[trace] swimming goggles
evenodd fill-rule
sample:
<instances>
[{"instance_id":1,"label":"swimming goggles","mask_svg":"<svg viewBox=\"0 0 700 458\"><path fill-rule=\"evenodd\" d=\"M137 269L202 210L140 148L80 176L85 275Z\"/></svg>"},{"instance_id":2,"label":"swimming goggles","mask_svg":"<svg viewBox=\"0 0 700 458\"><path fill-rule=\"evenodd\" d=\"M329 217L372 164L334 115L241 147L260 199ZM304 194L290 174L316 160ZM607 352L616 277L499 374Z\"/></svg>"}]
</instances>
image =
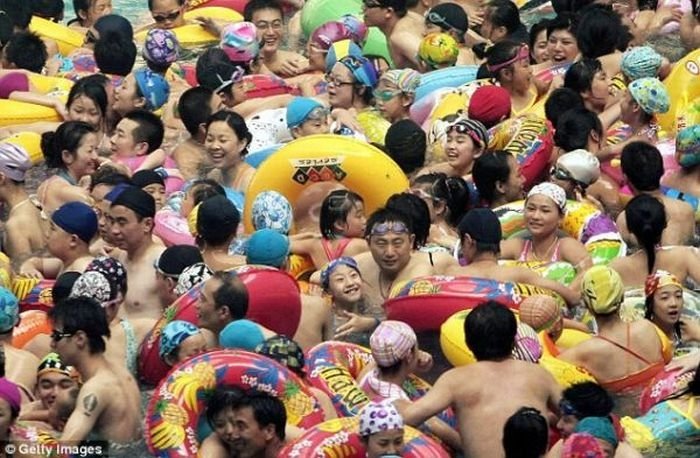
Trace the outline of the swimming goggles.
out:
<instances>
[{"instance_id":1,"label":"swimming goggles","mask_svg":"<svg viewBox=\"0 0 700 458\"><path fill-rule=\"evenodd\" d=\"M225 79L217 73L216 76L221 84L214 91L215 94L218 94L231 85L237 83L242 80L245 73L244 69L238 66L236 66L234 70L229 79Z\"/></svg>"},{"instance_id":2,"label":"swimming goggles","mask_svg":"<svg viewBox=\"0 0 700 458\"><path fill-rule=\"evenodd\" d=\"M399 221L388 221L390 222L378 223L371 227L370 236L376 235L377 236L385 235L390 232L397 234L411 234L411 232L408 228L403 222Z\"/></svg>"},{"instance_id":3,"label":"swimming goggles","mask_svg":"<svg viewBox=\"0 0 700 458\"><path fill-rule=\"evenodd\" d=\"M374 94L375 98L383 102L386 102L399 95L403 92L402 91L396 90L397 91L387 90L384 90L380 91L375 91Z\"/></svg>"},{"instance_id":4,"label":"swimming goggles","mask_svg":"<svg viewBox=\"0 0 700 458\"><path fill-rule=\"evenodd\" d=\"M569 172L559 167L555 166L550 171L550 176L551 176L556 179L566 181L576 181L571 175Z\"/></svg>"},{"instance_id":5,"label":"swimming goggles","mask_svg":"<svg viewBox=\"0 0 700 458\"><path fill-rule=\"evenodd\" d=\"M445 132L448 133L453 130L460 134L469 136L473 140L476 145L481 147L485 146L484 138L482 138L475 132L473 127L466 123L465 119L459 118L451 124L446 127Z\"/></svg>"},{"instance_id":6,"label":"swimming goggles","mask_svg":"<svg viewBox=\"0 0 700 458\"><path fill-rule=\"evenodd\" d=\"M428 22L435 25L440 26L442 29L453 30L463 35L466 31L457 28L446 20L446 18L437 13L433 11L429 11L425 17Z\"/></svg>"},{"instance_id":7,"label":"swimming goggles","mask_svg":"<svg viewBox=\"0 0 700 458\"><path fill-rule=\"evenodd\" d=\"M565 399L562 399L559 404L559 409L561 414L564 415L572 415L577 417L580 415L576 408L575 408L571 402Z\"/></svg>"},{"instance_id":8,"label":"swimming goggles","mask_svg":"<svg viewBox=\"0 0 700 458\"><path fill-rule=\"evenodd\" d=\"M523 43L519 48L514 57L504 62L498 64L492 65L487 65L488 72L494 73L515 63L521 60L529 60L530 57L529 52L529 47Z\"/></svg>"}]
</instances>

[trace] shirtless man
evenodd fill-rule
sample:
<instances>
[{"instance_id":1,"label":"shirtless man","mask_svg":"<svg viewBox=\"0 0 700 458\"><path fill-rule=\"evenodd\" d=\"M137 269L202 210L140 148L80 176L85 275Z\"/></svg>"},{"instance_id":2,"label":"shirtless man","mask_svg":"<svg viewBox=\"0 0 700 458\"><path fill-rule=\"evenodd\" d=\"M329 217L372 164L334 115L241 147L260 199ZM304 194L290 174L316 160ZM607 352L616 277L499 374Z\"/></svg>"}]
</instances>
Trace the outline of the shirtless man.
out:
<instances>
[{"instance_id":1,"label":"shirtless man","mask_svg":"<svg viewBox=\"0 0 700 458\"><path fill-rule=\"evenodd\" d=\"M128 292L126 296L124 315L130 318L160 318L162 310L158 294L158 285L153 268L154 262L166 248L157 244L152 240L152 231L154 226L155 204L153 197L141 189L130 186L115 198L110 207L109 214L107 218L109 231L113 242L117 247L123 250L119 255L118 259L126 267L128 282Z\"/></svg>"},{"instance_id":2,"label":"shirtless man","mask_svg":"<svg viewBox=\"0 0 700 458\"><path fill-rule=\"evenodd\" d=\"M516 282L530 284L555 291L563 297L568 304L574 305L579 302L580 296L567 287L558 282L544 278L526 267L498 265L499 246L502 238L501 226L497 216L491 209L483 208L476 208L471 210L463 217L458 226L459 233L462 245L462 254L469 263L466 267L456 266L447 271L449 275L462 276L469 276L492 279L501 282Z\"/></svg>"},{"instance_id":3,"label":"shirtless man","mask_svg":"<svg viewBox=\"0 0 700 458\"><path fill-rule=\"evenodd\" d=\"M667 226L663 232L661 242L662 246L689 245L693 238L695 229L695 217L693 209L688 203L667 197L660 191L660 181L664 171L663 160L658 148L648 143L639 141L631 143L624 147L621 158L622 170L628 185L635 195L647 194L657 198L663 203L667 216ZM634 247L627 226L624 211L617 217L617 224L622 235L626 242Z\"/></svg>"},{"instance_id":4,"label":"shirtless man","mask_svg":"<svg viewBox=\"0 0 700 458\"><path fill-rule=\"evenodd\" d=\"M210 115L217 110L221 102L220 98L209 89L203 86L187 89L181 96L177 103L177 111L182 122L190 137L175 148L172 155L184 180L189 180L198 178L202 166L208 164L209 158L204 147L204 143L206 135L206 122Z\"/></svg>"},{"instance_id":5,"label":"shirtless man","mask_svg":"<svg viewBox=\"0 0 700 458\"><path fill-rule=\"evenodd\" d=\"M216 195L203 201L197 210L197 238L200 245L203 261L211 271L226 270L246 264L245 257L238 255L229 255L229 247L235 237L240 221L240 214L234 205L226 196Z\"/></svg>"},{"instance_id":6,"label":"shirtless man","mask_svg":"<svg viewBox=\"0 0 700 458\"><path fill-rule=\"evenodd\" d=\"M488 301L475 308L467 317L465 323L466 343L477 359L477 363L452 369L444 373L425 396L404 408L399 407L405 422L415 426L451 405L457 416L464 456L484 458L503 458L505 454L502 445L503 430L506 420L522 406L531 406L542 412L553 411L558 413L558 404L561 397L561 389L551 375L538 365L511 359L517 325L514 314L506 307L494 301ZM505 380L508 385L506 396L502 388Z\"/></svg>"},{"instance_id":7,"label":"shirtless man","mask_svg":"<svg viewBox=\"0 0 700 458\"><path fill-rule=\"evenodd\" d=\"M419 69L417 56L419 47L425 27L425 20L423 16L415 12L407 11L407 0L363 0L363 7L364 21L367 26L377 26L386 37L388 45L395 68L408 68Z\"/></svg>"},{"instance_id":8,"label":"shirtless man","mask_svg":"<svg viewBox=\"0 0 700 458\"><path fill-rule=\"evenodd\" d=\"M101 305L91 298L80 297L67 299L55 305L49 313L53 323L51 348L58 353L64 363L76 367L83 378L84 383L80 390L75 409L68 420L60 440L72 445L87 438L94 432L102 439L110 442L110 454L127 446L131 448L142 441L140 402L140 396L136 380L122 368L110 365L105 358L105 337L109 338L110 332L105 312ZM145 450L141 451L133 450L131 456L146 456Z\"/></svg>"},{"instance_id":9,"label":"shirtless man","mask_svg":"<svg viewBox=\"0 0 700 458\"><path fill-rule=\"evenodd\" d=\"M89 250L90 244L97 232L98 225L96 212L87 204L80 202L68 202L57 209L51 216L47 244L48 251L54 258L44 258L32 257L23 262L19 270L19 274L33 277L56 279L62 272L73 271L82 272L93 258Z\"/></svg>"},{"instance_id":10,"label":"shirtless man","mask_svg":"<svg viewBox=\"0 0 700 458\"><path fill-rule=\"evenodd\" d=\"M16 348L12 346L12 331L19 323L19 310L17 298L7 289L0 287L0 329L0 348L4 353L4 359L5 377L19 386L24 403L33 400L32 390L36 383L36 368L39 363L39 359L30 352Z\"/></svg>"},{"instance_id":11,"label":"shirtless man","mask_svg":"<svg viewBox=\"0 0 700 458\"><path fill-rule=\"evenodd\" d=\"M3 244L3 250L13 261L17 262L45 248L45 225L40 216L40 211L32 202L24 187L25 174L32 166L30 159L25 150L10 143L0 143L0 202L4 203L8 209L8 218L5 224Z\"/></svg>"}]
</instances>

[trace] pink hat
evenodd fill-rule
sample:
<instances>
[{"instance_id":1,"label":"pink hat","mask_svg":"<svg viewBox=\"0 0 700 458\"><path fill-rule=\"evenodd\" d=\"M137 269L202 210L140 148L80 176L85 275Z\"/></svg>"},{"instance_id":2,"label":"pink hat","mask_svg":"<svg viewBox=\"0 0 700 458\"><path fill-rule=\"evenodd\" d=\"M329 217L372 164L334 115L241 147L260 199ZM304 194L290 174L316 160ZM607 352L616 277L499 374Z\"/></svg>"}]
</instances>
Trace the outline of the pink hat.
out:
<instances>
[{"instance_id":1,"label":"pink hat","mask_svg":"<svg viewBox=\"0 0 700 458\"><path fill-rule=\"evenodd\" d=\"M480 121L488 128L490 128L509 116L511 111L511 103L510 94L503 88L499 86L489 85L477 88L472 95L469 101L468 112L468 118Z\"/></svg>"},{"instance_id":2,"label":"pink hat","mask_svg":"<svg viewBox=\"0 0 700 458\"><path fill-rule=\"evenodd\" d=\"M380 323L370 337L370 345L373 356L378 366L383 367L389 367L394 365L407 357L417 344L417 338L415 333L409 325L403 322L387 320Z\"/></svg>"},{"instance_id":3,"label":"pink hat","mask_svg":"<svg viewBox=\"0 0 700 458\"><path fill-rule=\"evenodd\" d=\"M239 22L227 25L222 31L220 46L232 62L237 63L248 63L255 59L259 54L260 46L257 40L257 33L255 25L250 22Z\"/></svg>"},{"instance_id":4,"label":"pink hat","mask_svg":"<svg viewBox=\"0 0 700 458\"><path fill-rule=\"evenodd\" d=\"M353 39L352 31L343 23L338 21L329 21L316 28L311 35L309 42L315 47L321 50L328 50L333 43L346 39Z\"/></svg>"}]
</instances>

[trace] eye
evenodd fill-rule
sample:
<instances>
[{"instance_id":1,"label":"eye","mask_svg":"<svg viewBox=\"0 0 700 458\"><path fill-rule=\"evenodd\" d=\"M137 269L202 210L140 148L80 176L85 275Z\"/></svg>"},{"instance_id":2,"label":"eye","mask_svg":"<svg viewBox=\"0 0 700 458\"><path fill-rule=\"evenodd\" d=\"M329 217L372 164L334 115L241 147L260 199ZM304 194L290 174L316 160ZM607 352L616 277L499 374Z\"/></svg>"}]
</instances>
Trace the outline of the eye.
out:
<instances>
[{"instance_id":1,"label":"eye","mask_svg":"<svg viewBox=\"0 0 700 458\"><path fill-rule=\"evenodd\" d=\"M688 61L686 64L686 68L691 74L696 75L700 74L700 68L696 62L694 61Z\"/></svg>"}]
</instances>

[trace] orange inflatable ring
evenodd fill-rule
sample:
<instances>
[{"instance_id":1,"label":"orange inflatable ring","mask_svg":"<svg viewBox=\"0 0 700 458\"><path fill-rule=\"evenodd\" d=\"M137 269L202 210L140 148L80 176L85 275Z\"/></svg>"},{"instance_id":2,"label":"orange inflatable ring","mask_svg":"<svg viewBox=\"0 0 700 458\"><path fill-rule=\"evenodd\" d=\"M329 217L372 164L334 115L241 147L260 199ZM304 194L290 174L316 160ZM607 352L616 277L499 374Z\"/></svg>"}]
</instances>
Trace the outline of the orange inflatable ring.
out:
<instances>
[{"instance_id":1,"label":"orange inflatable ring","mask_svg":"<svg viewBox=\"0 0 700 458\"><path fill-rule=\"evenodd\" d=\"M52 331L52 326L49 320L46 312L39 310L30 310L20 313L20 324L13 329L12 344L15 348L22 348L35 337L40 334L50 335Z\"/></svg>"}]
</instances>

